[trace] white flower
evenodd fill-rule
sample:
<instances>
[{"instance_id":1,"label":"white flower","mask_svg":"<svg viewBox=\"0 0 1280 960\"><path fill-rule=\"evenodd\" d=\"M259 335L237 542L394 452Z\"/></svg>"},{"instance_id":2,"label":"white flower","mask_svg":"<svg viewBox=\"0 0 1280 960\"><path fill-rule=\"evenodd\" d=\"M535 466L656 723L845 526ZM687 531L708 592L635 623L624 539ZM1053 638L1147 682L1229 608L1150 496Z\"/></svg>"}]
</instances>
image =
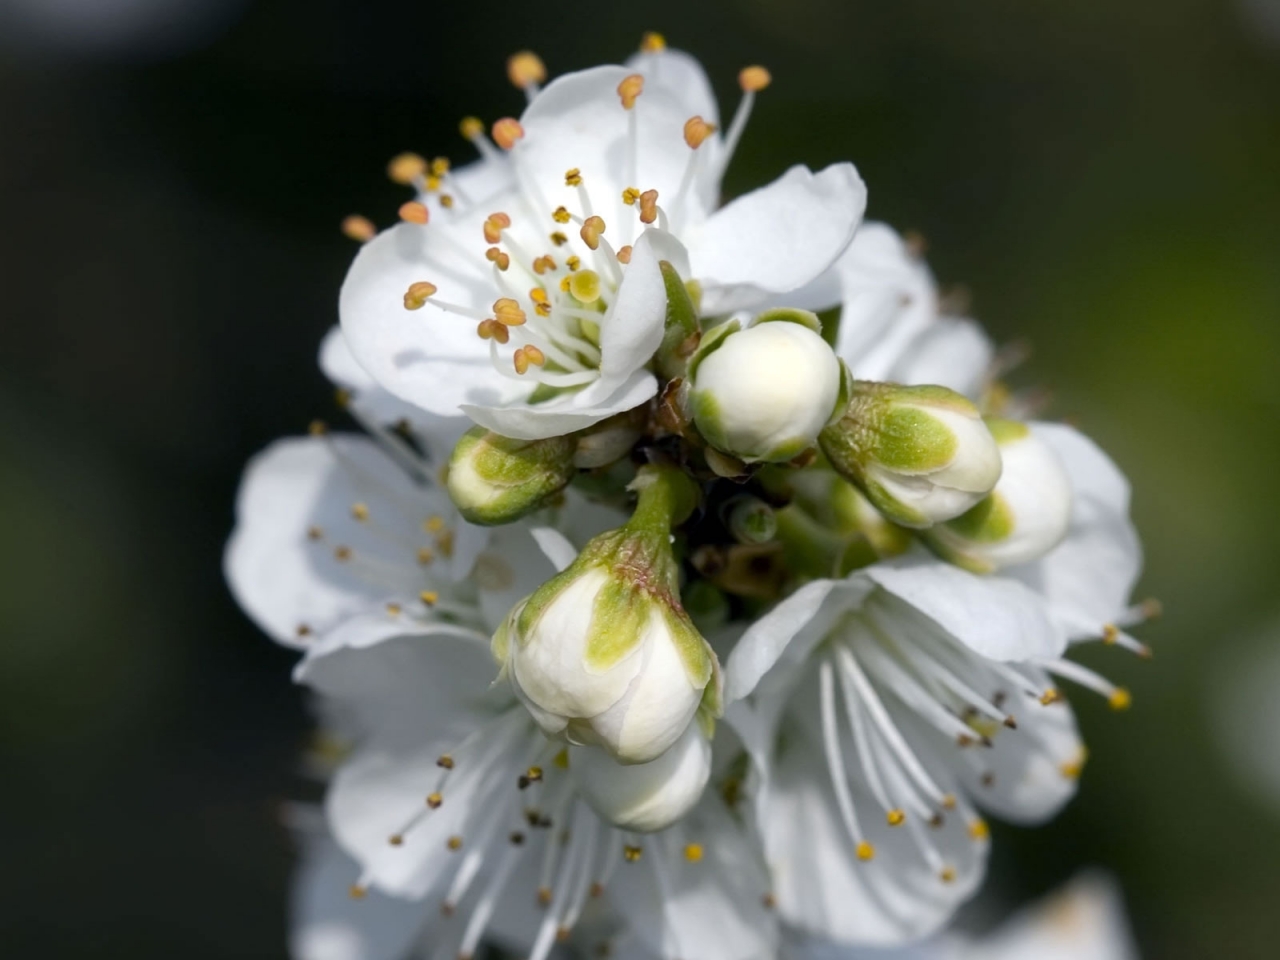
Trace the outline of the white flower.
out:
<instances>
[{"instance_id":1,"label":"white flower","mask_svg":"<svg viewBox=\"0 0 1280 960\"><path fill-rule=\"evenodd\" d=\"M786 953L788 960L1137 960L1138 953L1129 929L1121 896L1114 882L1101 875L1085 874L1038 903L1032 904L987 936L969 937L953 934L923 944L894 951L863 950L810 942L797 946Z\"/></svg>"},{"instance_id":2,"label":"white flower","mask_svg":"<svg viewBox=\"0 0 1280 960\"><path fill-rule=\"evenodd\" d=\"M1037 434L1035 425L989 418L986 422L999 447L1003 468L1000 479L990 494L963 515L930 528L925 535L927 542L943 557L974 572L985 573L1037 559L1060 543L1070 524L1071 486L1064 466L1053 448Z\"/></svg>"},{"instance_id":3,"label":"white flower","mask_svg":"<svg viewBox=\"0 0 1280 960\"><path fill-rule=\"evenodd\" d=\"M843 373L839 362L821 335L818 317L804 311L776 310L761 314L748 328L738 331L736 323L707 345L712 349L695 355L690 366L689 408L698 431L716 448L746 462L790 460L815 444L819 433L832 418L842 397Z\"/></svg>"},{"instance_id":4,"label":"white flower","mask_svg":"<svg viewBox=\"0 0 1280 960\"><path fill-rule=\"evenodd\" d=\"M1001 473L1001 452L974 404L945 386L904 386L858 381L853 384L852 398L841 419L822 430L821 447L836 470L865 493L869 500L889 519L904 526L922 528L960 516L992 491Z\"/></svg>"},{"instance_id":5,"label":"white flower","mask_svg":"<svg viewBox=\"0 0 1280 960\"><path fill-rule=\"evenodd\" d=\"M404 211L411 221L385 232L363 246L344 285L340 304L343 328L361 365L392 394L443 416L463 408L476 422L508 436L532 440L571 432L648 401L658 384L646 366L661 341L667 300L658 263L663 259L700 286L704 313L727 313L804 285L826 269L847 244L865 205L865 189L851 165L837 165L817 174L795 167L774 183L715 211L721 175L740 137L761 74L746 72L743 108L723 141L709 87L695 62L681 53L646 54L629 67L600 67L560 77L536 93L521 119L499 121L493 133L511 152L492 161L513 173L516 187L506 188L503 176L480 178L497 192L478 197L445 174L437 188L452 197L448 208L435 201L424 177L419 204ZM494 148L472 129L473 140L490 154Z\"/></svg>"},{"instance_id":6,"label":"white flower","mask_svg":"<svg viewBox=\"0 0 1280 960\"><path fill-rule=\"evenodd\" d=\"M669 541L672 525L684 519L693 508L691 481L674 471L645 468L634 486L640 494L636 511L626 526L593 539L573 562L515 607L492 641L494 653L516 693L545 733L573 742L599 745L623 763L649 763L676 743L701 706L718 715L719 680L717 659L680 604L678 572Z\"/></svg>"}]
</instances>

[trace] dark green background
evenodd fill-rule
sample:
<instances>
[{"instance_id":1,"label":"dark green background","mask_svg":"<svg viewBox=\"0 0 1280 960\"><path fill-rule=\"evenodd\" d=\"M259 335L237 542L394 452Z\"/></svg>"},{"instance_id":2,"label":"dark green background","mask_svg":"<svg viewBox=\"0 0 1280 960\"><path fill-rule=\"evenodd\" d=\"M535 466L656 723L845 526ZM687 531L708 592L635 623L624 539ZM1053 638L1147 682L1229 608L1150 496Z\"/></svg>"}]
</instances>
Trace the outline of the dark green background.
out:
<instances>
[{"instance_id":1,"label":"dark green background","mask_svg":"<svg viewBox=\"0 0 1280 960\"><path fill-rule=\"evenodd\" d=\"M556 73L627 55L648 27L701 56L731 110L736 69L760 61L774 71L725 186L738 193L798 162L855 161L870 186L870 215L925 234L938 278L972 291L975 312L999 339L1030 338L1037 351L1017 381L1052 387L1058 415L1073 415L1128 471L1149 556L1142 592L1163 599L1168 615L1141 633L1158 651L1150 665L1100 648L1085 657L1135 693L1128 716L1076 697L1093 756L1078 800L1047 829L997 829L992 884L1018 899L1050 889L1083 864L1102 864L1120 874L1147 958L1274 957L1280 936L1280 815L1239 795L1213 740L1207 696L1214 669L1278 608L1275 492L1280 476L1280 18L1275 4L1166 0L858 2L843 0L534 4L257 0L178 55L71 55L10 34L0 50L0 522L0 706L5 788L0 795L0 931L7 957L280 957L290 852L275 807L307 791L292 769L307 728L301 698L288 684L289 657L257 634L232 605L218 569L240 465L256 449L330 411L330 392L313 365L352 248L335 226L351 210L388 222L402 194L382 177L385 158L404 148L468 159L456 120L518 112L522 98L504 81L504 55L532 46Z\"/></svg>"}]
</instances>

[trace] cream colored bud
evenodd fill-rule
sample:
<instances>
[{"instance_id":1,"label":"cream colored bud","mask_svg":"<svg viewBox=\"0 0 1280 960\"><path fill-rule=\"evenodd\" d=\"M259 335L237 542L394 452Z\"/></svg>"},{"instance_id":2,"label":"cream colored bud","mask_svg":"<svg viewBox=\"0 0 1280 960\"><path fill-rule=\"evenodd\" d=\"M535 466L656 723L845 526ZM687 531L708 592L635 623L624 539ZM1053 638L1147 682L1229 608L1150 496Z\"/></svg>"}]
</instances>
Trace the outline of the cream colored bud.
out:
<instances>
[{"instance_id":1,"label":"cream colored bud","mask_svg":"<svg viewBox=\"0 0 1280 960\"><path fill-rule=\"evenodd\" d=\"M485 525L509 523L538 508L551 496L564 488L576 473L573 462L575 442L571 437L555 437L532 441L511 439L478 427L473 427L456 444L449 463L447 485L450 496L460 513L470 522Z\"/></svg>"}]
</instances>

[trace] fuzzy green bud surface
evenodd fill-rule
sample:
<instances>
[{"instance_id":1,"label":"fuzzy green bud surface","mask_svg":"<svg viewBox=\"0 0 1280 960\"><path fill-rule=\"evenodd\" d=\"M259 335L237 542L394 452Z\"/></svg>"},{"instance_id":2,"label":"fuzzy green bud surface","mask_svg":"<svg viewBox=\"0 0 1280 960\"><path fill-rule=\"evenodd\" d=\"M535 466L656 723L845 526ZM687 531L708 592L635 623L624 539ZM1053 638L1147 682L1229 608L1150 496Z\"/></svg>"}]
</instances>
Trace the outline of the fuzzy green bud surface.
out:
<instances>
[{"instance_id":1,"label":"fuzzy green bud surface","mask_svg":"<svg viewBox=\"0 0 1280 960\"><path fill-rule=\"evenodd\" d=\"M960 394L940 386L906 386L858 381L844 416L821 432L821 447L835 469L860 489L880 512L898 525L925 529L965 513L992 491L1001 475L1001 453L975 405Z\"/></svg>"},{"instance_id":2,"label":"fuzzy green bud surface","mask_svg":"<svg viewBox=\"0 0 1280 960\"><path fill-rule=\"evenodd\" d=\"M510 523L540 507L551 496L562 490L573 477L576 442L572 437L554 437L538 440L521 440L505 437L481 427L473 427L459 439L450 458L447 482L449 495L463 517L474 524L489 525Z\"/></svg>"}]
</instances>

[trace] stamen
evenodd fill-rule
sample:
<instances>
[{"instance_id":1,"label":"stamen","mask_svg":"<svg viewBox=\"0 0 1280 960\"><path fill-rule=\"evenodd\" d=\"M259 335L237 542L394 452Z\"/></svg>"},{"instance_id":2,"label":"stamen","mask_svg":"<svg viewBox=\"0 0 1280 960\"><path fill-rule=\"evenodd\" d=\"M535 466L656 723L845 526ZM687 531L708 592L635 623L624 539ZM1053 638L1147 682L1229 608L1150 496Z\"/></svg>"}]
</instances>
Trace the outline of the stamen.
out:
<instances>
[{"instance_id":1,"label":"stamen","mask_svg":"<svg viewBox=\"0 0 1280 960\"><path fill-rule=\"evenodd\" d=\"M389 179L398 184L407 186L417 184L426 173L427 165L423 157L415 153L407 152L393 157L388 164L387 171Z\"/></svg>"},{"instance_id":2,"label":"stamen","mask_svg":"<svg viewBox=\"0 0 1280 960\"><path fill-rule=\"evenodd\" d=\"M358 215L349 215L341 222L341 232L350 239L363 243L372 239L376 234L376 229L373 223L365 217Z\"/></svg>"},{"instance_id":3,"label":"stamen","mask_svg":"<svg viewBox=\"0 0 1280 960\"><path fill-rule=\"evenodd\" d=\"M403 298L404 307L408 310L417 310L424 306L427 299L434 295L439 289L433 284L426 281L417 281L410 285Z\"/></svg>"},{"instance_id":4,"label":"stamen","mask_svg":"<svg viewBox=\"0 0 1280 960\"><path fill-rule=\"evenodd\" d=\"M617 91L624 109L633 110L637 99L644 90L644 77L640 74L632 74L624 78L617 87Z\"/></svg>"},{"instance_id":5,"label":"stamen","mask_svg":"<svg viewBox=\"0 0 1280 960\"><path fill-rule=\"evenodd\" d=\"M507 60L507 74L510 81L516 88L524 90L531 100L536 93L540 84L545 82L547 74L543 61L534 53L526 50L515 53Z\"/></svg>"},{"instance_id":6,"label":"stamen","mask_svg":"<svg viewBox=\"0 0 1280 960\"><path fill-rule=\"evenodd\" d=\"M656 204L658 197L658 190L652 189L644 192L640 196L640 219L642 223L651 224L657 218L658 212Z\"/></svg>"},{"instance_id":7,"label":"stamen","mask_svg":"<svg viewBox=\"0 0 1280 960\"><path fill-rule=\"evenodd\" d=\"M823 744L829 775L836 798L839 811L847 831L856 844L860 859L865 837L860 828L849 787L837 730L837 718L834 697L834 684L833 669L830 660L823 660L820 669L820 704Z\"/></svg>"},{"instance_id":8,"label":"stamen","mask_svg":"<svg viewBox=\"0 0 1280 960\"><path fill-rule=\"evenodd\" d=\"M683 850L683 854L686 861L690 863L700 863L704 856L704 851L702 845L697 843L687 843Z\"/></svg>"},{"instance_id":9,"label":"stamen","mask_svg":"<svg viewBox=\"0 0 1280 960\"><path fill-rule=\"evenodd\" d=\"M743 97L738 106L726 137L725 151L721 164L721 170L727 168L741 139L752 110L756 93L765 89L771 83L771 76L765 68L758 66L750 66L742 70L739 75L739 85L743 92Z\"/></svg>"},{"instance_id":10,"label":"stamen","mask_svg":"<svg viewBox=\"0 0 1280 960\"><path fill-rule=\"evenodd\" d=\"M491 135L495 143L504 150L511 150L517 141L524 137L524 129L516 119L508 117L500 119L494 123L491 129Z\"/></svg>"},{"instance_id":11,"label":"stamen","mask_svg":"<svg viewBox=\"0 0 1280 960\"><path fill-rule=\"evenodd\" d=\"M642 36L640 47L640 51L646 53L659 53L665 51L667 44L663 35L653 31L646 31Z\"/></svg>"},{"instance_id":12,"label":"stamen","mask_svg":"<svg viewBox=\"0 0 1280 960\"><path fill-rule=\"evenodd\" d=\"M458 954L459 960L471 960L496 907L497 901L509 878L519 858L520 851L518 846L513 846L504 851L500 861L469 919Z\"/></svg>"},{"instance_id":13,"label":"stamen","mask_svg":"<svg viewBox=\"0 0 1280 960\"><path fill-rule=\"evenodd\" d=\"M498 270L506 272L510 265L510 256L494 245L486 250L486 259L494 263Z\"/></svg>"},{"instance_id":14,"label":"stamen","mask_svg":"<svg viewBox=\"0 0 1280 960\"><path fill-rule=\"evenodd\" d=\"M580 231L580 235L584 243L593 251L597 250L600 245L601 235L605 232L606 226L602 218L598 216L591 216L584 221Z\"/></svg>"},{"instance_id":15,"label":"stamen","mask_svg":"<svg viewBox=\"0 0 1280 960\"><path fill-rule=\"evenodd\" d=\"M495 301L492 307L495 319L501 324L508 326L519 326L525 324L527 320L527 314L514 299L504 297Z\"/></svg>"},{"instance_id":16,"label":"stamen","mask_svg":"<svg viewBox=\"0 0 1280 960\"><path fill-rule=\"evenodd\" d=\"M502 239L502 231L510 227L512 222L510 216L503 212L495 212L486 219L483 225L483 234L486 241L491 244L497 244Z\"/></svg>"},{"instance_id":17,"label":"stamen","mask_svg":"<svg viewBox=\"0 0 1280 960\"><path fill-rule=\"evenodd\" d=\"M631 245L625 245L618 250L616 255L619 262L625 264L629 264L632 256L633 249Z\"/></svg>"},{"instance_id":18,"label":"stamen","mask_svg":"<svg viewBox=\"0 0 1280 960\"><path fill-rule=\"evenodd\" d=\"M709 136L717 129L716 125L707 122L700 116L696 115L687 120L683 129L683 133L686 144L695 152Z\"/></svg>"},{"instance_id":19,"label":"stamen","mask_svg":"<svg viewBox=\"0 0 1280 960\"><path fill-rule=\"evenodd\" d=\"M430 216L428 208L423 204L417 201L410 201L401 205L398 211L399 218L403 221L419 225L427 225Z\"/></svg>"},{"instance_id":20,"label":"stamen","mask_svg":"<svg viewBox=\"0 0 1280 960\"><path fill-rule=\"evenodd\" d=\"M1049 671L1095 692L1107 699L1111 708L1117 711L1127 710L1133 700L1130 693L1127 689L1115 685L1097 673L1072 661L1061 659L1044 663Z\"/></svg>"}]
</instances>

